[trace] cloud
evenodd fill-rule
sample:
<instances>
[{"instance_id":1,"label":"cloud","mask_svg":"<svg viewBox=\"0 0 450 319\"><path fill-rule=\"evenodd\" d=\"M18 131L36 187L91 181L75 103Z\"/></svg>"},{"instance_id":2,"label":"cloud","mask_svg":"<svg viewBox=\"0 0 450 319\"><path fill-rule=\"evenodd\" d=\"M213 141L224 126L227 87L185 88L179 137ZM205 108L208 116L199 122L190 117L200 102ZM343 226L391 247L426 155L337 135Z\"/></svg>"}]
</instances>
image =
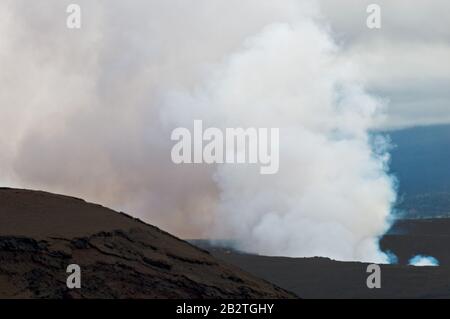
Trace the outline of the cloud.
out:
<instances>
[{"instance_id":1,"label":"cloud","mask_svg":"<svg viewBox=\"0 0 450 319\"><path fill-rule=\"evenodd\" d=\"M401 128L407 126L450 123L450 96L447 89L450 83L450 63L448 59L450 52L450 30L447 26L450 15L450 4L443 0L434 0L425 2L397 1L377 1L382 10L382 29L372 30L365 27L366 7L374 1L361 1L349 0L339 1L321 0L323 19L333 30L335 37L346 47L348 55L359 65L366 76L368 90L390 100L385 120L378 124L380 128Z\"/></svg>"},{"instance_id":2,"label":"cloud","mask_svg":"<svg viewBox=\"0 0 450 319\"><path fill-rule=\"evenodd\" d=\"M389 154L374 151L369 130L382 124L385 101L369 93L366 87L380 92L394 86L382 86L390 76L404 74L392 63L366 57L372 45L379 49L375 41L363 41L357 31L342 37L339 22L333 31L327 28L314 1L191 1L81 1L83 24L82 30L67 30L65 22L67 1L50 0L44 5L22 0L7 0L0 3L0 75L2 115L0 120L1 180L3 184L61 192L79 196L129 212L180 236L195 237L208 235L237 238L241 248L261 253L303 256L323 255L338 259L386 261L386 256L378 251L377 239L387 229L390 207L395 198L392 180L385 172ZM280 127L281 139L280 175L265 177L244 166L175 166L170 159L170 132L174 127L191 125L194 119L203 119L207 124L218 127L253 126ZM395 47L379 51L390 59L389 53L402 54L406 50ZM409 74L404 84L416 85ZM428 80L438 72L437 68L426 76ZM330 17L331 25L343 19Z\"/></svg>"},{"instance_id":3,"label":"cloud","mask_svg":"<svg viewBox=\"0 0 450 319\"><path fill-rule=\"evenodd\" d=\"M0 3L0 70L0 102L1 106L0 129L0 160L2 185L43 189L75 195L129 212L184 237L200 237L210 228L218 194L217 188L211 176L211 167L176 167L170 160L170 128L165 127L160 119L163 102L170 91L193 87L213 65L219 63L242 44L248 37L274 21L294 21L300 10L316 11L316 7L288 1L281 5L272 0L264 4L254 0L244 2L234 0L223 2L173 0L169 1L77 1L82 7L82 30L70 30L66 28L66 8L72 1L49 0L42 4L21 0L5 0Z\"/></svg>"}]
</instances>

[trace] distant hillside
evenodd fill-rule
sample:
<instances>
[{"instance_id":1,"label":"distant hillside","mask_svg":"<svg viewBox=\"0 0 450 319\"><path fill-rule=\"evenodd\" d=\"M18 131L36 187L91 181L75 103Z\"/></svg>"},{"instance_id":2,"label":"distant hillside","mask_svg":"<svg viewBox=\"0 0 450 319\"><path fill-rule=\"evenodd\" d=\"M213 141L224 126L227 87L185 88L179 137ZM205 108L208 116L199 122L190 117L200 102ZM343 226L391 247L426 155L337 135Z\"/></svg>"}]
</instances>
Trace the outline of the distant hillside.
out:
<instances>
[{"instance_id":1,"label":"distant hillside","mask_svg":"<svg viewBox=\"0 0 450 319\"><path fill-rule=\"evenodd\" d=\"M439 218L450 217L450 193L444 192L437 192L433 193L428 193L413 195L405 195L402 201L399 205L399 208L404 211L404 217L411 218Z\"/></svg>"},{"instance_id":2,"label":"distant hillside","mask_svg":"<svg viewBox=\"0 0 450 319\"><path fill-rule=\"evenodd\" d=\"M403 201L400 205L400 208L407 210L411 217L421 217L450 216L450 125L419 127L389 132L393 143L396 147L392 152L392 158L391 169L394 175L398 177L400 184L399 193Z\"/></svg>"}]
</instances>

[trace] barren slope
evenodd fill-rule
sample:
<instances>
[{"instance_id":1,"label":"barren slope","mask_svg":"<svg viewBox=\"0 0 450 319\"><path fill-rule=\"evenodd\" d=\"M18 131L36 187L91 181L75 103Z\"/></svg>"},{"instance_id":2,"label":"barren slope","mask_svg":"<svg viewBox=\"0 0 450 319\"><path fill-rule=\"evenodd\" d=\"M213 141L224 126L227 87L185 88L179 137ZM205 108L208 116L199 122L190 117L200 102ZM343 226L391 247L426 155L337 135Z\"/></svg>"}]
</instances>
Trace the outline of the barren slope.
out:
<instances>
[{"instance_id":1,"label":"barren slope","mask_svg":"<svg viewBox=\"0 0 450 319\"><path fill-rule=\"evenodd\" d=\"M210 254L145 223L101 206L87 203L79 199L42 192L1 188L0 193L0 297L7 298L149 298L278 298L293 297L293 295L211 256ZM82 270L82 289L69 290L66 286L66 266L73 263L80 265Z\"/></svg>"}]
</instances>

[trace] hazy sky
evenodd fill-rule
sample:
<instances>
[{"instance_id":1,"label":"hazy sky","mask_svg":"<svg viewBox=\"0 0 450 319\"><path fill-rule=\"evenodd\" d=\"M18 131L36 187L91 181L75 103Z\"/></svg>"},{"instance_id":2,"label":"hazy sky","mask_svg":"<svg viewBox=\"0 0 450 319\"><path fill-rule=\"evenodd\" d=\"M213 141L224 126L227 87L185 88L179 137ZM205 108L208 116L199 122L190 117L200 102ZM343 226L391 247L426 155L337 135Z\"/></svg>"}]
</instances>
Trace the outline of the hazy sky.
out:
<instances>
[{"instance_id":1,"label":"hazy sky","mask_svg":"<svg viewBox=\"0 0 450 319\"><path fill-rule=\"evenodd\" d=\"M160 68L166 72L160 77L179 83L193 82L201 67L218 61L240 45L249 37L270 23L295 21L296 10L289 10L293 2L288 0L275 5L270 1L247 1L243 4L216 0L214 4L204 5L205 1L121 1L78 1L83 10L83 29L76 33L65 29L66 7L71 1L44 0L39 5L29 0L5 0L0 4L2 11L0 24L3 74L14 65L13 57L18 63L23 58L26 64L38 63L37 58L54 59L53 64L61 64L70 61L75 70L89 69L92 63L106 64L118 60L129 72L146 66L140 64L144 57L152 69ZM450 122L450 24L450 2L443 0L422 1L418 0L375 1L365 0L322 0L309 2L308 10L320 10L324 25L329 25L335 37L347 55L358 62L368 81L368 89L390 101L387 108L388 117L379 125L394 127L409 125ZM368 29L365 24L367 5L374 2L382 7L382 28L378 30ZM105 86L112 84L114 76L120 74L120 65L112 63L111 70L99 81L108 81ZM190 66L184 65L182 72L175 73L175 67L189 60ZM28 74L15 65L15 71L23 76ZM171 63L169 73L163 68ZM67 82L71 73L68 67ZM319 3L320 9L312 8Z\"/></svg>"},{"instance_id":2,"label":"hazy sky","mask_svg":"<svg viewBox=\"0 0 450 319\"><path fill-rule=\"evenodd\" d=\"M443 0L422 1L418 0L373 1L367 0L320 0L325 22L329 22L337 37L346 48L348 54L354 57L360 64L367 76L369 89L390 100L387 111L389 116L383 125L391 126L418 125L437 123L450 123L450 2ZM371 3L378 3L382 10L382 28L378 30L365 28L364 23L366 6Z\"/></svg>"}]
</instances>

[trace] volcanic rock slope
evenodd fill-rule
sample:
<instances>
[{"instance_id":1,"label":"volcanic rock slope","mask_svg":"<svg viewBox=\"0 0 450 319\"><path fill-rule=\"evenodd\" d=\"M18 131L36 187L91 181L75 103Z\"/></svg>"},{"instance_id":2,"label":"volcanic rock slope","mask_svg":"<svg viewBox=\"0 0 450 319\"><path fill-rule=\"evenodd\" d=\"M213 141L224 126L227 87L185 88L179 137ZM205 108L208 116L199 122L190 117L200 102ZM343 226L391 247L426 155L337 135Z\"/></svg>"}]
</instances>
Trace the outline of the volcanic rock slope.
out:
<instances>
[{"instance_id":1,"label":"volcanic rock slope","mask_svg":"<svg viewBox=\"0 0 450 319\"><path fill-rule=\"evenodd\" d=\"M156 228L124 214L74 198L37 191L2 188L0 192L0 298L291 298L296 296L284 290L214 258L209 253ZM81 268L81 289L69 289L66 284L67 276L66 269L69 264L78 264Z\"/></svg>"}]
</instances>

